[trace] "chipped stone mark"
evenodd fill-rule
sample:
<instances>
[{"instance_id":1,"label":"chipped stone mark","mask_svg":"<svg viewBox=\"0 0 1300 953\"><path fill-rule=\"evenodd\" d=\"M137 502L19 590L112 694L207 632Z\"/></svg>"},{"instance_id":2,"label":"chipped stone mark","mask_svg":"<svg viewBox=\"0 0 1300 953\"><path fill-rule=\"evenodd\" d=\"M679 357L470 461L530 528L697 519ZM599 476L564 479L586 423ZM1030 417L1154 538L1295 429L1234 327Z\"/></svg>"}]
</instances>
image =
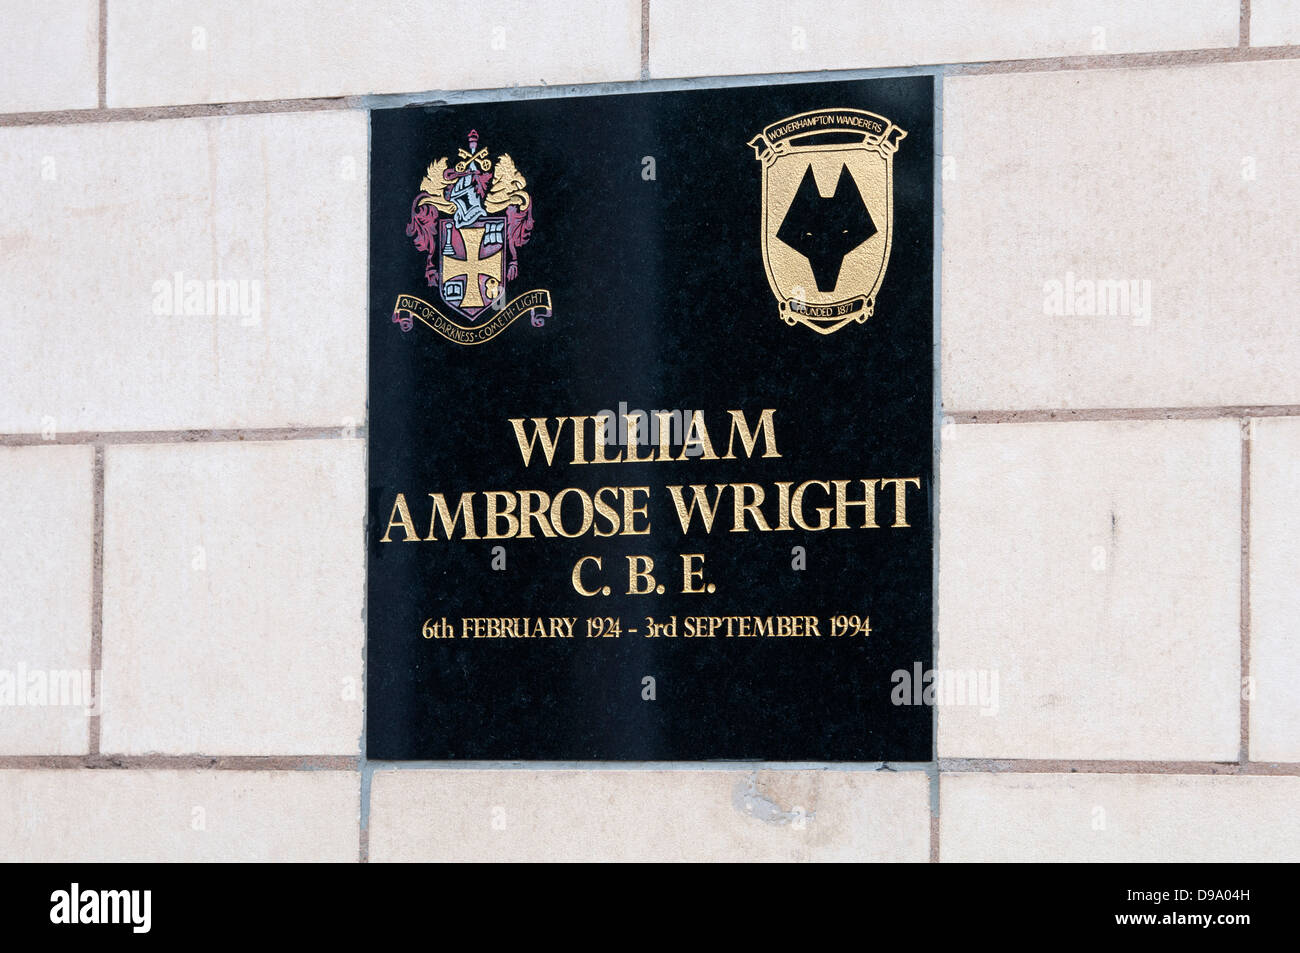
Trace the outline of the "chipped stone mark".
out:
<instances>
[{"instance_id":1,"label":"chipped stone mark","mask_svg":"<svg viewBox=\"0 0 1300 953\"><path fill-rule=\"evenodd\" d=\"M750 772L745 780L737 783L733 791L733 804L737 810L745 816L754 818L766 824L778 826L803 825L815 819L816 813L799 805L792 805L790 810L783 809L779 804L759 791L758 772Z\"/></svg>"}]
</instances>

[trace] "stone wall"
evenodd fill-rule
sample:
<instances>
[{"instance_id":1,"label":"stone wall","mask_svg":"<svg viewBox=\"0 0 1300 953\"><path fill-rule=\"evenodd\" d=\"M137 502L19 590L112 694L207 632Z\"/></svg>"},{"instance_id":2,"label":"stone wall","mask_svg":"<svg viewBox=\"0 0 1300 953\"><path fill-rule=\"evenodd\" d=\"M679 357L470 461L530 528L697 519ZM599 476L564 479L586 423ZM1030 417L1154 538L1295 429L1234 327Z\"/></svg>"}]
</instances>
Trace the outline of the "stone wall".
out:
<instances>
[{"instance_id":1,"label":"stone wall","mask_svg":"<svg viewBox=\"0 0 1300 953\"><path fill-rule=\"evenodd\" d=\"M5 4L0 48L0 488L0 668L15 686L39 674L48 694L0 705L0 857L32 860L626 858L937 860L1050 859L1282 860L1300 853L1300 502L1300 257L1300 6L1283 0L1076 0L1048 5L992 0L684 0L215 3L54 0ZM998 711L939 706L934 761L884 765L396 765L366 761L363 729L368 107L432 99L466 100L871 75L904 69L935 74L942 108L937 666L998 674ZM197 315L172 291L194 279L215 295ZM83 672L102 673L102 699L68 704Z\"/></svg>"}]
</instances>

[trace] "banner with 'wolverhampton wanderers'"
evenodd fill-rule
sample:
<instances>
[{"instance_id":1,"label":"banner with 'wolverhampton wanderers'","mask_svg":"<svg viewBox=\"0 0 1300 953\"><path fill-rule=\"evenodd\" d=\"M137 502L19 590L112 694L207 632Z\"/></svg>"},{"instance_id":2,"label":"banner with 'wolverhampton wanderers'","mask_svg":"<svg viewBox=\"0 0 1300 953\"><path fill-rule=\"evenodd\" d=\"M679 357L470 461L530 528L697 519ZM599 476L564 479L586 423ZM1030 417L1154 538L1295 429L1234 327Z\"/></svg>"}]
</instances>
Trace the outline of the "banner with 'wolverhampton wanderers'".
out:
<instances>
[{"instance_id":1,"label":"banner with 'wolverhampton wanderers'","mask_svg":"<svg viewBox=\"0 0 1300 953\"><path fill-rule=\"evenodd\" d=\"M933 606L934 98L929 76L886 79L420 106L372 112L370 218L367 754L371 759L926 761L931 757Z\"/></svg>"}]
</instances>

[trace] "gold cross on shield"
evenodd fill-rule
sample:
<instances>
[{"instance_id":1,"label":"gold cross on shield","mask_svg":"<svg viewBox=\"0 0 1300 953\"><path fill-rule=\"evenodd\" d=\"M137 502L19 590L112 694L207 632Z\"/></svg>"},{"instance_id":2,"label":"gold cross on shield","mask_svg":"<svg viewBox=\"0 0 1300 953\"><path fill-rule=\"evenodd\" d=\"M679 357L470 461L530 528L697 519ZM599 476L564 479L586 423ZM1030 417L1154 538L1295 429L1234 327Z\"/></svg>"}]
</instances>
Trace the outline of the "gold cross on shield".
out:
<instances>
[{"instance_id":1,"label":"gold cross on shield","mask_svg":"<svg viewBox=\"0 0 1300 953\"><path fill-rule=\"evenodd\" d=\"M463 309L482 308L486 304L480 292L478 277L483 276L500 280L502 249L485 258L479 258L485 227L459 229L465 248L465 260L444 256L442 262L443 282L458 277L466 278L466 288L459 306Z\"/></svg>"}]
</instances>

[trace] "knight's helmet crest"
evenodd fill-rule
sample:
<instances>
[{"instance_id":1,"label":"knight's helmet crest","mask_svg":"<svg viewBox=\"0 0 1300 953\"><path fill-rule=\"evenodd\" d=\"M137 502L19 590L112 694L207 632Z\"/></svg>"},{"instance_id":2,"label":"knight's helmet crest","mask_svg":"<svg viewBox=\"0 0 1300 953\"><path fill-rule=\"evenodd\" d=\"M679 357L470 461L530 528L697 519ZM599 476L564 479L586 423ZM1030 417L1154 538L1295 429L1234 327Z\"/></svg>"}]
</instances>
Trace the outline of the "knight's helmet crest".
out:
<instances>
[{"instance_id":1,"label":"knight's helmet crest","mask_svg":"<svg viewBox=\"0 0 1300 953\"><path fill-rule=\"evenodd\" d=\"M478 179L491 171L491 161L488 157L486 147L478 150L478 135L476 130L471 130L468 137L469 150L458 149L460 159L454 168L455 181L446 189L446 195L455 205L454 224L459 228L472 225L487 215L478 187Z\"/></svg>"},{"instance_id":2,"label":"knight's helmet crest","mask_svg":"<svg viewBox=\"0 0 1300 953\"><path fill-rule=\"evenodd\" d=\"M426 254L425 279L456 318L439 313L434 306L407 295L394 310L394 321L407 331L417 318L446 336L468 338L460 343L475 343L492 338L503 326L498 319L526 313L539 328L549 312L549 294L541 292L508 301L506 285L519 277L519 251L530 240L535 222L526 180L507 152L491 158L476 129L469 130L466 148L459 148L453 164L445 156L430 163L411 206L411 218L405 229L418 250ZM457 322L483 323L482 333Z\"/></svg>"}]
</instances>

